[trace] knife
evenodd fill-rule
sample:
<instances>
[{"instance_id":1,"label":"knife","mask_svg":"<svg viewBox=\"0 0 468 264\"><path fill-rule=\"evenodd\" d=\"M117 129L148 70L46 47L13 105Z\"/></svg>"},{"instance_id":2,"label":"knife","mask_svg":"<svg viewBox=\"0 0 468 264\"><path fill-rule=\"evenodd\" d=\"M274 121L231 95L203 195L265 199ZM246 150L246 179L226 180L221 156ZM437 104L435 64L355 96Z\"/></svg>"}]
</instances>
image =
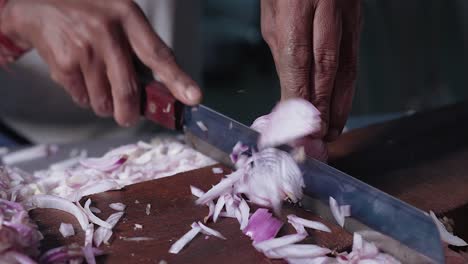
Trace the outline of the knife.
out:
<instances>
[{"instance_id":1,"label":"knife","mask_svg":"<svg viewBox=\"0 0 468 264\"><path fill-rule=\"evenodd\" d=\"M329 197L335 198L340 205L351 205L351 217L347 219L344 228L351 232L358 232L367 240L373 242L381 249L397 258L404 263L446 263L441 240L437 227L430 217L420 210L408 204L317 160L308 157L298 165L301 168L306 186L304 190L306 195L302 203L305 209L315 212L324 218L333 221L328 204ZM164 85L156 81L145 86L143 112L146 118L170 129L180 130L184 132L187 143L202 153L228 166L232 166L229 156L235 144L240 141L252 149L257 150L258 133L246 126L205 106L201 105L192 107L186 106L176 100Z\"/></svg>"}]
</instances>

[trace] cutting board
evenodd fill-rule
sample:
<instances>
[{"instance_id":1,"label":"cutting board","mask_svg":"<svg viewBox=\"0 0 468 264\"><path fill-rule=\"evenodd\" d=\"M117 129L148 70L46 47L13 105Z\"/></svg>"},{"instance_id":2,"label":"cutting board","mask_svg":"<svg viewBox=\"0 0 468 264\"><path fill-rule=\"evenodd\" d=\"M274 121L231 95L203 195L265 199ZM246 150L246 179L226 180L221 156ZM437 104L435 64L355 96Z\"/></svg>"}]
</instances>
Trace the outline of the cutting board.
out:
<instances>
[{"instance_id":1,"label":"cutting board","mask_svg":"<svg viewBox=\"0 0 468 264\"><path fill-rule=\"evenodd\" d=\"M464 102L459 104L405 117L401 119L371 126L346 133L337 141L330 145L330 164L425 211L432 210L436 213L446 215L454 219L454 232L464 239L468 241L468 226L464 224L468 218L468 104ZM192 222L202 219L207 214L207 209L193 205L194 199L189 192L188 185L194 185L206 190L222 176L212 174L210 168L180 174L172 177L134 185L121 190L93 196L92 198L103 211L101 218L106 218L112 211L107 207L110 202L125 202L128 206L138 199L141 204L130 206L123 220L117 225L114 239L109 247L104 247L108 255L98 260L102 263L157 263L161 258L171 263L248 263L269 262L252 248L249 241L238 229L238 224L231 219L224 219L212 226L229 238L225 242L214 238L199 237L178 255L169 255L167 251L171 243L188 231ZM70 239L62 239L58 232L58 226L61 221L74 222L68 215L52 210L34 210L31 215L38 223L45 236L43 250L75 241L82 244L83 238L82 233ZM331 236L316 232L311 237L316 243L333 248L345 248L351 246L351 236L327 222L334 232ZM75 146L96 147L96 154L101 154L111 147L121 145L124 141L107 143L100 142ZM127 242L118 238L139 235L154 237L155 241L141 242ZM315 217L297 208L287 208L285 214L291 212L311 218ZM146 203L151 203L154 210L149 217L144 214ZM143 230L138 231L133 230L133 224L143 224ZM35 165L26 165L33 169L38 165L45 167L46 162L42 161ZM135 142L137 139L128 139L127 142ZM286 233L292 230L286 229Z\"/></svg>"},{"instance_id":2,"label":"cutting board","mask_svg":"<svg viewBox=\"0 0 468 264\"><path fill-rule=\"evenodd\" d=\"M168 254L169 246L190 229L191 223L202 220L208 213L207 207L194 205L195 198L190 192L189 186L193 185L205 190L220 180L221 175L213 174L211 167L179 174L171 177L135 184L118 191L112 191L91 196L94 206L102 210L98 216L104 219L114 211L108 207L110 203L121 202L128 206L124 216L114 229L115 233L109 246L105 245L101 247L107 255L98 258L98 263L159 263L160 259L171 263L272 263L252 247L250 239L241 232L237 220L230 218L222 218L216 223L208 223L208 225L222 233L228 240L199 235L184 249L178 255ZM56 210L48 209L36 209L31 211L31 216L37 223L45 238L41 245L41 250L45 251L51 248L76 242L82 244L84 240L84 232L80 230L77 222L71 216ZM310 219L324 222L332 229L332 233L327 233L316 231L310 231L310 236L305 242L325 246L332 249L343 250L352 242L352 236L333 223L329 223L301 209L287 206L283 212L283 217L291 213ZM61 222L72 223L78 233L75 237L63 238L58 231ZM124 240L133 237L148 237L153 240L138 242ZM286 223L280 234L294 233L294 229ZM146 211L147 204L151 204L151 212L147 216ZM139 224L144 227L135 231L134 224Z\"/></svg>"}]
</instances>

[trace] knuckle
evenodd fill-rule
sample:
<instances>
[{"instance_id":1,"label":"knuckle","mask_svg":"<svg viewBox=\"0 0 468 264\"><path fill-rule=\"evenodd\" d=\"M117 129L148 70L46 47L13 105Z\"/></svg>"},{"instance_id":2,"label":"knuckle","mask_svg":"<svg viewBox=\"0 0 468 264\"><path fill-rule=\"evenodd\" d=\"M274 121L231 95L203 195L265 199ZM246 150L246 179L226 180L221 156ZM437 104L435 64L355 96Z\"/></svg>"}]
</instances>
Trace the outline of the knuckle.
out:
<instances>
[{"instance_id":1,"label":"knuckle","mask_svg":"<svg viewBox=\"0 0 468 264\"><path fill-rule=\"evenodd\" d=\"M311 60L311 47L310 43L298 42L291 42L282 49L282 59L287 67L289 68L301 70L305 68L308 69L310 68Z\"/></svg>"},{"instance_id":2,"label":"knuckle","mask_svg":"<svg viewBox=\"0 0 468 264\"><path fill-rule=\"evenodd\" d=\"M123 104L127 106L133 106L138 100L138 91L135 89L134 89L128 88L130 89L125 89L120 91L117 93L116 94L116 98L120 104Z\"/></svg>"},{"instance_id":3,"label":"knuckle","mask_svg":"<svg viewBox=\"0 0 468 264\"><path fill-rule=\"evenodd\" d=\"M108 32L110 28L112 28L114 24L114 20L111 16L105 15L97 14L89 17L88 18L88 22L91 28L95 29L99 32Z\"/></svg>"},{"instance_id":4,"label":"knuckle","mask_svg":"<svg viewBox=\"0 0 468 264\"><path fill-rule=\"evenodd\" d=\"M161 46L163 47L158 47L154 49L154 59L159 63L171 63L175 62L175 56L172 50L169 48L165 46Z\"/></svg>"},{"instance_id":5,"label":"knuckle","mask_svg":"<svg viewBox=\"0 0 468 264\"><path fill-rule=\"evenodd\" d=\"M327 74L334 75L336 72L338 68L338 55L336 51L335 50L323 49L316 49L314 50L315 62L315 71L319 74Z\"/></svg>"}]
</instances>

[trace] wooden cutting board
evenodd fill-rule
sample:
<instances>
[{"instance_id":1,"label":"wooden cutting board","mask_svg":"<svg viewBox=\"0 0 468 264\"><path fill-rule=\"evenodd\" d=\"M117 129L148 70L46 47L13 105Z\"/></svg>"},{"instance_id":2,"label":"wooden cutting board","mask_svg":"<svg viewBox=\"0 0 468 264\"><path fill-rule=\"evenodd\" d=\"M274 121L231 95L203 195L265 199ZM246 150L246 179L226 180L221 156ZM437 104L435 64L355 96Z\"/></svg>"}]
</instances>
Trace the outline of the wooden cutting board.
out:
<instances>
[{"instance_id":1,"label":"wooden cutting board","mask_svg":"<svg viewBox=\"0 0 468 264\"><path fill-rule=\"evenodd\" d=\"M202 221L208 212L207 207L194 205L195 198L190 192L190 184L207 191L211 185L217 183L222 176L213 174L211 167L179 174L172 177L155 180L129 186L119 191L112 191L91 196L94 206L102 210L98 216L104 219L115 211L109 208L110 203L120 202L127 205L123 219L117 224L110 246L101 246L107 255L98 258L98 263L159 263L160 259L172 263L272 263L252 247L250 239L241 232L237 220L229 218L222 218L216 223L208 223L209 226L221 232L228 240L199 235L184 249L178 255L168 254L169 246L190 229L191 222ZM37 223L44 236L41 246L42 252L55 247L72 243L83 244L84 235L75 219L66 213L50 209L36 209L31 211L31 216ZM352 242L352 236L336 225L325 222L321 219L298 208L286 208L283 213L284 218L287 214L293 213L307 218L324 222L332 229L333 233L327 233L316 231L310 231L311 236L306 242L325 246L329 248L342 250ZM63 238L58 231L61 222L72 223L79 234L69 238ZM123 238L146 237L153 239L141 242L127 241ZM282 234L293 233L292 227L285 224ZM146 215L146 205L151 203L151 210L150 215ZM143 229L135 230L134 224L142 225Z\"/></svg>"},{"instance_id":2,"label":"wooden cutting board","mask_svg":"<svg viewBox=\"0 0 468 264\"><path fill-rule=\"evenodd\" d=\"M468 216L468 103L460 104L406 117L402 119L355 130L342 136L338 141L330 145L330 164L425 211L432 210L439 214L445 214L455 220L454 231L461 237L468 241L468 226L464 224ZM129 205L124 218L117 226L111 245L103 247L107 255L99 259L99 263L157 263L163 259L170 263L267 263L271 262L254 250L249 239L240 232L238 223L231 219L224 219L218 223L210 225L229 238L225 241L214 238L205 239L200 235L178 255L171 255L167 253L171 243L188 231L192 222L200 220L207 214L207 208L194 206L194 197L190 195L189 185L194 185L206 190L213 184L219 181L220 175L213 175L210 168L180 174L173 177L133 185L121 190L92 196L95 206L103 210L100 218L106 218L112 211L107 204L114 202L122 202ZM73 219L67 215L53 210L35 210L30 214L38 223L45 236L42 246L43 250L73 242L83 243L83 232L69 239L63 239L58 232L60 222L71 222L77 227ZM313 232L309 242L329 247L342 249L351 245L351 236L332 224L326 223L334 230L331 235L318 232ZM128 242L119 237L150 236L155 240L144 242ZM287 208L285 214L292 212L311 218L315 217L297 208ZM150 216L146 216L145 209L147 203L151 204L153 209ZM143 230L133 230L134 224L143 224ZM140 204L135 204L135 200L139 200ZM292 232L290 228L283 232Z\"/></svg>"}]
</instances>

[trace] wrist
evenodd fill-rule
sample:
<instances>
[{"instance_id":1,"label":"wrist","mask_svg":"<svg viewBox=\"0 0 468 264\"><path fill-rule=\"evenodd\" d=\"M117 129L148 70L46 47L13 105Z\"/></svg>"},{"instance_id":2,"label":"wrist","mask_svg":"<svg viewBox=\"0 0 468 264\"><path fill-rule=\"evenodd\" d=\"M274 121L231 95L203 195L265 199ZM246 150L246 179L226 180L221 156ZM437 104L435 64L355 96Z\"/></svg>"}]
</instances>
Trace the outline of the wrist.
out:
<instances>
[{"instance_id":1,"label":"wrist","mask_svg":"<svg viewBox=\"0 0 468 264\"><path fill-rule=\"evenodd\" d=\"M17 24L17 16L15 16L15 0L0 0L0 48L3 52L3 54L7 56L10 62L12 58L15 59L19 57L31 48L26 42L22 40L16 28Z\"/></svg>"}]
</instances>

